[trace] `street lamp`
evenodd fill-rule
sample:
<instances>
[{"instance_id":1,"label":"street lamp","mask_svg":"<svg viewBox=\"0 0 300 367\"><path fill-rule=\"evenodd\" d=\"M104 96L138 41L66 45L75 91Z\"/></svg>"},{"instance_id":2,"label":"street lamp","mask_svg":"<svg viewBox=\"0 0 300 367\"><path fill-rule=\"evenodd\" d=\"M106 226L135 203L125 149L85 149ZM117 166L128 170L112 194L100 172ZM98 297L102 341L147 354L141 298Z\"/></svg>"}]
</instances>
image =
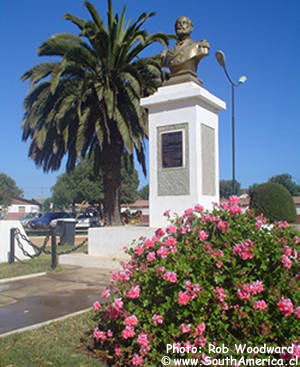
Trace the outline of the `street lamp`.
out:
<instances>
[{"instance_id":1,"label":"street lamp","mask_svg":"<svg viewBox=\"0 0 300 367\"><path fill-rule=\"evenodd\" d=\"M218 62L223 68L227 78L231 84L232 88L232 193L236 195L235 184L235 125L234 104L234 88L246 82L247 78L244 74L239 78L238 83L234 83L230 77L226 69L226 66L225 55L222 50L218 50L215 55Z\"/></svg>"}]
</instances>

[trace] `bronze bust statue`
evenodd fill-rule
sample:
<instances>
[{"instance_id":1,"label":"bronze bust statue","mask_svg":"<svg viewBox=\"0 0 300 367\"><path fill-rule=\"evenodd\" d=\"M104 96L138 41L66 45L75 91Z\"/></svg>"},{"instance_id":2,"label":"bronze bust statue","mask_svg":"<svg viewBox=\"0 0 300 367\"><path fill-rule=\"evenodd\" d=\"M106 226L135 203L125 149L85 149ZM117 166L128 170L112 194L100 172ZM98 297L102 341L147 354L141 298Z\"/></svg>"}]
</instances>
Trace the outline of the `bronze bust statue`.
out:
<instances>
[{"instance_id":1,"label":"bronze bust statue","mask_svg":"<svg viewBox=\"0 0 300 367\"><path fill-rule=\"evenodd\" d=\"M202 58L208 55L210 46L208 41L204 40L197 42L192 40L190 36L193 30L193 25L191 20L188 17L182 16L176 20L175 26L175 30L177 38L177 44L171 49L162 51L161 55L162 65L168 67L171 73L169 81L166 82L165 85L172 84L176 84L185 81L193 80L201 85L201 81L197 78L197 68L198 64Z\"/></svg>"}]
</instances>

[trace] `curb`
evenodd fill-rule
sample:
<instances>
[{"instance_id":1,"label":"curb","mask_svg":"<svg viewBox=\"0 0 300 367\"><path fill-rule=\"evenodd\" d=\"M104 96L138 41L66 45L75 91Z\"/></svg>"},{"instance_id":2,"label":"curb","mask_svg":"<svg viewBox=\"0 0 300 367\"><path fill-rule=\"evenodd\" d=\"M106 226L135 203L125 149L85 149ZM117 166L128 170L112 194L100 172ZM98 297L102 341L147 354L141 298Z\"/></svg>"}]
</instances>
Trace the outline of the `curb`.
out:
<instances>
[{"instance_id":1,"label":"curb","mask_svg":"<svg viewBox=\"0 0 300 367\"><path fill-rule=\"evenodd\" d=\"M62 321L71 317L76 316L89 311L93 309L93 307L89 307L89 308L79 311L63 316L50 320L39 323L22 328L13 330L2 334L0 334L0 338L2 338L18 333L20 333L37 329L52 323Z\"/></svg>"},{"instance_id":2,"label":"curb","mask_svg":"<svg viewBox=\"0 0 300 367\"><path fill-rule=\"evenodd\" d=\"M0 284L10 282L17 281L21 280L28 279L45 275L47 274L46 272L43 272L39 273L35 273L27 275L15 277L9 278L0 279Z\"/></svg>"}]
</instances>

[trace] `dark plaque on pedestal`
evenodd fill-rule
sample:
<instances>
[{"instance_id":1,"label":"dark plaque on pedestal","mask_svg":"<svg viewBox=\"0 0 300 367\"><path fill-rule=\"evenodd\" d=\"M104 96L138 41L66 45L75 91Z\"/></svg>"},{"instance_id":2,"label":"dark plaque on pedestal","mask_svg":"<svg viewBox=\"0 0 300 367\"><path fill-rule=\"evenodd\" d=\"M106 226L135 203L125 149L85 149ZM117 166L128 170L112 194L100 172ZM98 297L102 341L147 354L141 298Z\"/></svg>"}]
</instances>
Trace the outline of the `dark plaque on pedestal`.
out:
<instances>
[{"instance_id":1,"label":"dark plaque on pedestal","mask_svg":"<svg viewBox=\"0 0 300 367\"><path fill-rule=\"evenodd\" d=\"M163 133L161 137L162 147L162 167L166 168L183 167L183 139L182 135L183 135L182 131L177 131L175 132Z\"/></svg>"}]
</instances>

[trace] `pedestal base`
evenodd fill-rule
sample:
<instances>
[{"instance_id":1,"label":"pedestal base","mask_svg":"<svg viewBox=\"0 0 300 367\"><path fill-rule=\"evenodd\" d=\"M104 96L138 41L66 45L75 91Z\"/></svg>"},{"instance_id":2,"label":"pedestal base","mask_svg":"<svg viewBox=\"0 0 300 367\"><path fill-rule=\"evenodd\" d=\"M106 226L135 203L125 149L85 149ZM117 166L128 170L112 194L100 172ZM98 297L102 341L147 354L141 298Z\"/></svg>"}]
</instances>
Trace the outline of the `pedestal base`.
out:
<instances>
[{"instance_id":1,"label":"pedestal base","mask_svg":"<svg viewBox=\"0 0 300 367\"><path fill-rule=\"evenodd\" d=\"M169 80L169 85L163 85L154 95L142 99L141 104L149 110L149 195L150 227L163 227L168 223L163 215L164 211L170 209L181 215L185 209L201 204L205 209L211 209L214 203L219 203L219 156L218 129L218 111L226 108L226 104L218 98L199 85L197 81L190 81L173 84L174 77ZM186 78L185 74L179 77Z\"/></svg>"}]
</instances>

